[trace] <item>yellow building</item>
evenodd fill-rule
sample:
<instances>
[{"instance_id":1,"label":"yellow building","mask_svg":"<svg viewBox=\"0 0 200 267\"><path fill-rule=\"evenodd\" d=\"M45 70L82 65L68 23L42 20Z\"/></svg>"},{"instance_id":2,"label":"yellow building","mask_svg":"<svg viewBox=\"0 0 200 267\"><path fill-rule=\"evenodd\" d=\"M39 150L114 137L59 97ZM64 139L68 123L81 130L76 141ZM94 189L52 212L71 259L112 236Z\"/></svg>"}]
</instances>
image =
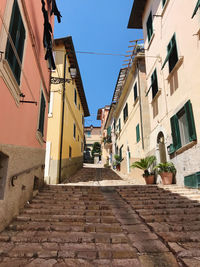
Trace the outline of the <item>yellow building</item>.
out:
<instances>
[{"instance_id":1,"label":"yellow building","mask_svg":"<svg viewBox=\"0 0 200 267\"><path fill-rule=\"evenodd\" d=\"M80 72L71 36L66 38L56 39L54 41L54 51L56 66L56 70L52 72L51 83L50 106L49 104L48 124L46 150L45 175L45 179L48 184L56 184L61 182L69 177L82 167L83 161L84 139L84 117L89 116L89 112L83 86Z\"/></svg>"}]
</instances>

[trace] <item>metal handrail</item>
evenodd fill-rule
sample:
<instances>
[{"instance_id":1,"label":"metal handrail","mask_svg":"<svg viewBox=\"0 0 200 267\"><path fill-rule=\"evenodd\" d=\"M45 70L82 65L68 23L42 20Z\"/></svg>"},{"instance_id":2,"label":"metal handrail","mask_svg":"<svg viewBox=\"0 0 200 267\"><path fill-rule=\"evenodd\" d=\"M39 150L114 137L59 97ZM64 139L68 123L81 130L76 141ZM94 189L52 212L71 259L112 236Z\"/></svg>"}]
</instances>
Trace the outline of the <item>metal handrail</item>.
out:
<instances>
[{"instance_id":1,"label":"metal handrail","mask_svg":"<svg viewBox=\"0 0 200 267\"><path fill-rule=\"evenodd\" d=\"M11 184L14 188L15 184L14 186L14 180L17 180L18 177L25 173L30 173L32 170L37 169L40 167L44 168L44 164L41 164L37 165L33 167L27 169L11 176L10 179Z\"/></svg>"}]
</instances>

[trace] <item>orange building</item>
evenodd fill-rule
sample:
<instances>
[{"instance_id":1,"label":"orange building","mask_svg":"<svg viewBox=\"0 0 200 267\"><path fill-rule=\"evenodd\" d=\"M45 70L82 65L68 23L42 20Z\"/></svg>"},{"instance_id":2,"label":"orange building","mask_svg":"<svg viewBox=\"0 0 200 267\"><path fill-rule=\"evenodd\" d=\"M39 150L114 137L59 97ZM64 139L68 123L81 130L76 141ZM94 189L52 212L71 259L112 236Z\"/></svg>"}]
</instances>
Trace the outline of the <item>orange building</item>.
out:
<instances>
[{"instance_id":1,"label":"orange building","mask_svg":"<svg viewBox=\"0 0 200 267\"><path fill-rule=\"evenodd\" d=\"M0 125L1 125L0 138L0 231L13 217L17 215L21 206L32 197L33 190L37 189L43 181L43 167L45 159L46 124L48 112L50 69L55 67L52 51L52 31L54 24L54 15L57 14L60 21L60 16L59 12L55 7L56 2L44 0L38 1L12 0L1 0L0 9L0 84L1 92L0 105L1 109L0 116Z\"/></svg>"}]
</instances>

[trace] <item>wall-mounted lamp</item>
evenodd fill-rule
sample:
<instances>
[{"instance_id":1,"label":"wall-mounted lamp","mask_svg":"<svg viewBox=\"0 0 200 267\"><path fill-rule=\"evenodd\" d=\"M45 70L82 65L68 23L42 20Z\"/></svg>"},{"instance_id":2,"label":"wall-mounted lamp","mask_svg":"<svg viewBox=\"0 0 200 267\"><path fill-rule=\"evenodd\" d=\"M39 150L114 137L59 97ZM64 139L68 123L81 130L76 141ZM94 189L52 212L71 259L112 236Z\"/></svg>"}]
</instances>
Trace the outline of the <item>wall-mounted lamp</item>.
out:
<instances>
[{"instance_id":1,"label":"wall-mounted lamp","mask_svg":"<svg viewBox=\"0 0 200 267\"><path fill-rule=\"evenodd\" d=\"M70 66L69 71L72 79L75 79L77 74L77 69L75 68L71 68Z\"/></svg>"}]
</instances>

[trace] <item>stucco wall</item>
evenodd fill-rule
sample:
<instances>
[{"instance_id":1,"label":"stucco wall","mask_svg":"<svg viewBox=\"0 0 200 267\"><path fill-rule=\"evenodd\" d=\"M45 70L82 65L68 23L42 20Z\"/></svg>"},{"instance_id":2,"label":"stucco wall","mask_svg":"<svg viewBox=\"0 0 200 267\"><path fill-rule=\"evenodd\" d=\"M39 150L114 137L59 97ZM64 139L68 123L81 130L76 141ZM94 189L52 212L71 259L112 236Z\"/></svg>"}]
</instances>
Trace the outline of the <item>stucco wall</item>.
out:
<instances>
[{"instance_id":1,"label":"stucco wall","mask_svg":"<svg viewBox=\"0 0 200 267\"><path fill-rule=\"evenodd\" d=\"M0 145L0 151L4 154L8 156L8 166L7 173L6 177L2 178L7 180L6 181L4 195L3 199L0 200L0 230L2 230L5 226L9 224L13 217L19 214L19 210L23 207L26 202L32 198L34 181L34 176L40 179L39 185L42 186L43 184L43 169L41 166L27 173L18 176L17 180L14 180L14 188L11 184L10 177L16 174L38 165L44 164L45 150L41 149L37 149L24 147L20 146L4 145ZM1 187L0 190L4 190Z\"/></svg>"}]
</instances>

